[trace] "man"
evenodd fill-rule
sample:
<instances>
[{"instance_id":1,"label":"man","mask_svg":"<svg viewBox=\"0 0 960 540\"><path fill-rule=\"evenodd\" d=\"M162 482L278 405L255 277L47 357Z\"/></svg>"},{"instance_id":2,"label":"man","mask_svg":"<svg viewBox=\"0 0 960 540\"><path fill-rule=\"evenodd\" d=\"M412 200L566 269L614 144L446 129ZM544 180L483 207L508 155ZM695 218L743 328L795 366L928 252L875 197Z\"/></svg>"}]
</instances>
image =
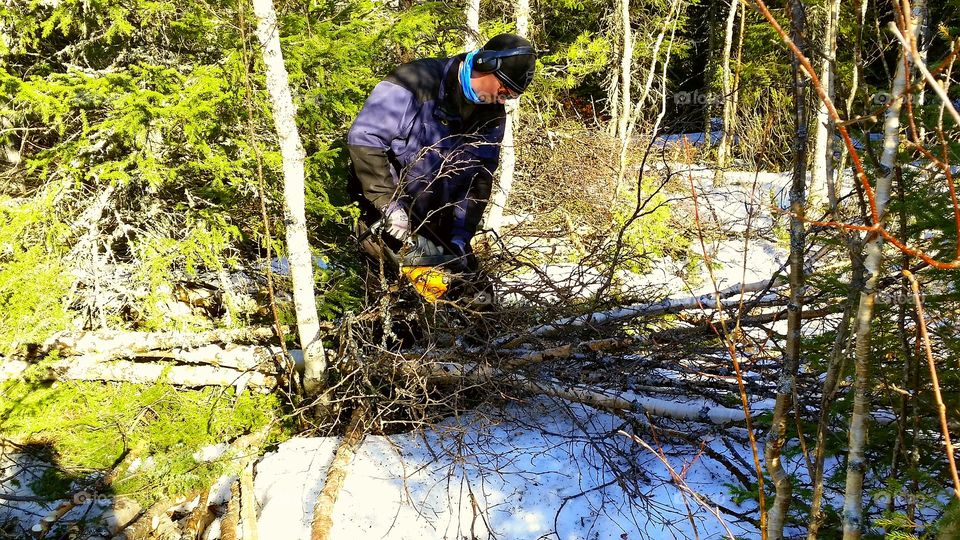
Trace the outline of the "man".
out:
<instances>
[{"instance_id":1,"label":"man","mask_svg":"<svg viewBox=\"0 0 960 540\"><path fill-rule=\"evenodd\" d=\"M351 159L349 191L361 210L360 236L365 252L398 265L429 267L440 265L458 272L475 272L478 266L470 246L491 193L492 176L498 164L505 123L504 100L517 98L529 85L534 75L536 54L528 40L511 34L501 34L488 41L482 49L445 59L424 59L402 65L375 87L348 133L348 147Z\"/></svg>"}]
</instances>

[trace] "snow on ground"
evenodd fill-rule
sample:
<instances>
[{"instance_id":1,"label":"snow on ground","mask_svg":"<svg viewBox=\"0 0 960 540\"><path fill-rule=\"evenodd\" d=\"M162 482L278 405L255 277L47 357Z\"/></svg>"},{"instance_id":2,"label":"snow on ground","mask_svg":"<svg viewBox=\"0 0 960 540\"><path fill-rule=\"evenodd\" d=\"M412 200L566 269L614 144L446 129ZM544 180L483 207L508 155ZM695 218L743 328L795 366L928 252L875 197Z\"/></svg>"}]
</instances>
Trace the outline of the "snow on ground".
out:
<instances>
[{"instance_id":1,"label":"snow on ground","mask_svg":"<svg viewBox=\"0 0 960 540\"><path fill-rule=\"evenodd\" d=\"M724 522L671 481L669 471L657 456L616 433L624 422L614 416L579 405L542 398L497 409L486 406L414 433L367 437L353 461L335 509L333 537L363 539L498 538L510 540L545 538L576 539L613 539L722 538L728 535ZM713 187L712 169L673 164L693 176L703 217L721 229L705 246L719 288L769 278L785 261L786 251L769 240L751 237L745 259L742 236L749 216L751 230L769 229L773 223L771 208L786 208L789 174L728 172L723 187ZM261 535L266 538L308 538L314 505L339 441L335 438L297 438L284 443L257 464L255 484ZM672 444L663 446L666 460L683 475L686 485L714 504L755 516L755 507L741 508L731 500L727 484L736 482L728 470L695 447ZM701 294L714 290L703 263L698 278L683 277L683 263L665 258L653 261L652 270L644 276L621 272L616 281L626 286L642 288L653 296ZM543 290L538 280L545 278L577 297L594 295L606 276L570 263L545 266L539 276L520 276L517 283ZM748 471L753 459L739 429L728 429L708 440L710 447ZM737 538L759 538L755 526L727 521L726 525ZM216 456L217 447L199 451L198 459ZM23 519L34 522L45 510L38 507ZM646 434L640 434L654 449L658 445ZM690 247L700 254L700 244L695 238ZM670 196L689 199L691 193Z\"/></svg>"},{"instance_id":2,"label":"snow on ground","mask_svg":"<svg viewBox=\"0 0 960 540\"><path fill-rule=\"evenodd\" d=\"M676 163L656 163L651 169L663 174L668 170L686 181L691 178L696 191L700 218L705 230L705 240L703 248L693 228L689 251L709 261L718 290L742 282L748 283L770 278L787 260L787 250L771 239L775 213L785 211L789 206L790 173L730 171L725 174L723 186L713 186L715 169L704 165ZM523 291L539 291L543 302L556 302L561 295L542 291L558 291L568 298L590 298L600 290L608 277L603 273L571 262L542 264L536 272L527 272L505 277L501 284L500 299L506 303L526 301ZM651 260L651 269L643 275L626 270L618 271L615 281L621 291L640 292L643 296L656 299L668 296L710 293L715 289L704 260L700 262L694 276L690 276L683 261L664 257ZM675 205L682 202L692 211L692 192L666 193ZM751 233L748 243L743 240L748 229ZM521 246L530 244L529 238L517 243Z\"/></svg>"},{"instance_id":3,"label":"snow on ground","mask_svg":"<svg viewBox=\"0 0 960 540\"><path fill-rule=\"evenodd\" d=\"M738 538L760 537L751 526L722 520L670 481L670 472L657 457L616 432L624 422L617 417L585 407L538 398L499 409L486 407L446 420L419 433L367 437L357 453L335 507L333 538L447 539L451 538L560 539L607 539L726 538L726 526ZM309 538L313 506L339 441L333 438L291 439L258 463L255 490L260 511L259 526L262 535L286 539ZM664 445L665 458L677 472L685 470L685 484L713 503L751 514L752 508L741 509L732 501L723 484L730 481L730 472L692 447ZM717 437L708 444L726 455L730 452ZM655 449L655 440L640 434Z\"/></svg>"}]
</instances>

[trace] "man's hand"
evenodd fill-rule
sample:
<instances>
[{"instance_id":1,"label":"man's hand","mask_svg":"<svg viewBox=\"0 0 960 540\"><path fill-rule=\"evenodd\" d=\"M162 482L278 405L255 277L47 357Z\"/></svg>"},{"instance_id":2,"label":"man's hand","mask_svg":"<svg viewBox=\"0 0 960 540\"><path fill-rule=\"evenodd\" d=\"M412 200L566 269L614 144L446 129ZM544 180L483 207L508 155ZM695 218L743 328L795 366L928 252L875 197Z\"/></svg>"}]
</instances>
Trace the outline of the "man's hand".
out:
<instances>
[{"instance_id":1,"label":"man's hand","mask_svg":"<svg viewBox=\"0 0 960 540\"><path fill-rule=\"evenodd\" d=\"M445 254L443 249L427 238L421 235L414 234L408 237L406 252L409 256L422 258L437 257Z\"/></svg>"},{"instance_id":2,"label":"man's hand","mask_svg":"<svg viewBox=\"0 0 960 540\"><path fill-rule=\"evenodd\" d=\"M392 238L400 247L389 246L399 258L399 263L404 265L421 266L434 266L448 262L452 257L439 246L429 239L413 231L406 211L398 202L394 202L383 209L383 217L371 227L371 231Z\"/></svg>"},{"instance_id":3,"label":"man's hand","mask_svg":"<svg viewBox=\"0 0 960 540\"><path fill-rule=\"evenodd\" d=\"M411 230L410 221L406 211L398 202L393 202L383 209L383 216L381 220L383 224L384 232L392 237L405 243L411 235Z\"/></svg>"}]
</instances>

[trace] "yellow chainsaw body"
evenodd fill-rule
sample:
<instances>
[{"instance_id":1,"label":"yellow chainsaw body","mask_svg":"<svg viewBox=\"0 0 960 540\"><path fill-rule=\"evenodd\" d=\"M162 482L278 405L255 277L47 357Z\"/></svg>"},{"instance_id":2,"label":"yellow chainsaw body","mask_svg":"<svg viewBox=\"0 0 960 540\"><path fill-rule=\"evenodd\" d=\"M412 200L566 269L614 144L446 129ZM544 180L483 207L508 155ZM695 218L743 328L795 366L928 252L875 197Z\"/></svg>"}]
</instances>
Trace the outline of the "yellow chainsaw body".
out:
<instances>
[{"instance_id":1,"label":"yellow chainsaw body","mask_svg":"<svg viewBox=\"0 0 960 540\"><path fill-rule=\"evenodd\" d=\"M402 266L401 270L419 294L429 302L434 303L442 297L447 291L449 284L449 278L446 273L436 267L428 266Z\"/></svg>"}]
</instances>

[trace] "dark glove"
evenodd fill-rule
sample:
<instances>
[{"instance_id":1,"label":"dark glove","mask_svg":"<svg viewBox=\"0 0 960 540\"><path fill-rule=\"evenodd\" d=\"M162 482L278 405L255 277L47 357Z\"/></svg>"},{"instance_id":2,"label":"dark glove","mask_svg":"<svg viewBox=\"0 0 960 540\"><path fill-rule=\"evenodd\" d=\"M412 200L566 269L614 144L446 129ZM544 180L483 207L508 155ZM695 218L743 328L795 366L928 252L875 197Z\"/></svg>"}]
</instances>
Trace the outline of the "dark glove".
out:
<instances>
[{"instance_id":1,"label":"dark glove","mask_svg":"<svg viewBox=\"0 0 960 540\"><path fill-rule=\"evenodd\" d=\"M446 255L443 249L427 238L421 235L413 234L409 234L405 240L402 256L405 261L409 259L411 265L415 260L417 266L422 266L436 264L425 262L428 260L435 260L442 257L444 261L450 258Z\"/></svg>"},{"instance_id":2,"label":"dark glove","mask_svg":"<svg viewBox=\"0 0 960 540\"><path fill-rule=\"evenodd\" d=\"M450 266L459 271L472 273L477 271L479 267L477 260L469 243L462 240L456 239L451 242L451 255L456 258L451 262Z\"/></svg>"}]
</instances>

